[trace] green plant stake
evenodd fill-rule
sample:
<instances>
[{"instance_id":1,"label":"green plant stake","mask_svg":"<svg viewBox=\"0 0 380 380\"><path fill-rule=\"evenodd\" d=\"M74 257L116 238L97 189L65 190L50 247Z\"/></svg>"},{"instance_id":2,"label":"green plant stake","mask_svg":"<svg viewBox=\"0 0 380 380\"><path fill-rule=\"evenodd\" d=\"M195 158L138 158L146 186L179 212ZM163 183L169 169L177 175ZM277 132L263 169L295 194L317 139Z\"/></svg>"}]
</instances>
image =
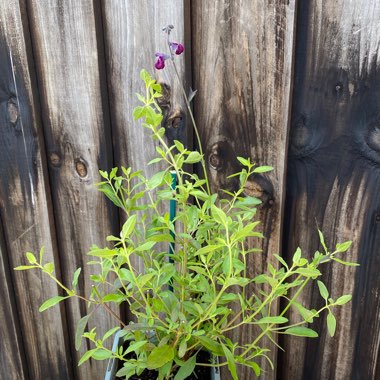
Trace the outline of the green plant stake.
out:
<instances>
[{"instance_id":1,"label":"green plant stake","mask_svg":"<svg viewBox=\"0 0 380 380\"><path fill-rule=\"evenodd\" d=\"M176 199L174 198L169 201L169 212L170 222L172 226L173 230L170 231L170 235L172 236L173 240L172 242L169 242L169 262L173 264L174 264L174 261L173 256L175 252L175 228L176 206ZM177 180L177 175L175 171L171 171L172 180L171 184L171 188L174 194L175 190L176 192ZM168 288L169 288L170 291L173 291L173 286L172 288L171 282Z\"/></svg>"},{"instance_id":2,"label":"green plant stake","mask_svg":"<svg viewBox=\"0 0 380 380\"><path fill-rule=\"evenodd\" d=\"M172 236L173 240L174 241L169 243L169 262L173 263L174 261L172 256L174 255L175 249L175 227L176 207L176 203L177 203L175 198L174 198L170 200L169 205L170 210L169 211L170 221L174 231L170 231L170 235ZM177 175L175 171L171 171L172 180L171 184L171 188L174 194L175 190L176 192L177 180Z\"/></svg>"}]
</instances>

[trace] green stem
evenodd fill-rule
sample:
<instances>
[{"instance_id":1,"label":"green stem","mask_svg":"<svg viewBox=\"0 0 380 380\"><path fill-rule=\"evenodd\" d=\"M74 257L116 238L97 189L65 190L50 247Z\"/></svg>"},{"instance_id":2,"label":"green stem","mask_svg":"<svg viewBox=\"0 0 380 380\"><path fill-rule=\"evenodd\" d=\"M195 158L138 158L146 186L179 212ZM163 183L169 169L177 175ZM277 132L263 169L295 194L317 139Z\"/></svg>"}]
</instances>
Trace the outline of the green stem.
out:
<instances>
[{"instance_id":1,"label":"green stem","mask_svg":"<svg viewBox=\"0 0 380 380\"><path fill-rule=\"evenodd\" d=\"M200 137L199 133L191 107L187 97L186 93L179 75L178 70L174 61L175 60L172 61L176 76L186 104L189 114L193 127L194 132L196 136L199 152L202 156L201 162L205 179L206 181L207 192L210 196L211 194L209 183L208 176L206 167L204 154Z\"/></svg>"},{"instance_id":2,"label":"green stem","mask_svg":"<svg viewBox=\"0 0 380 380\"><path fill-rule=\"evenodd\" d=\"M275 324L275 323L268 325L249 346L242 354L242 356L244 356L249 352L251 348L256 346L256 345L261 339L264 336L270 331ZM288 304L283 310L279 316L283 316L288 310L292 305L309 281L310 279L311 278L307 278L302 284L297 291ZM299 275L295 281L296 281L301 277L303 276Z\"/></svg>"}]
</instances>

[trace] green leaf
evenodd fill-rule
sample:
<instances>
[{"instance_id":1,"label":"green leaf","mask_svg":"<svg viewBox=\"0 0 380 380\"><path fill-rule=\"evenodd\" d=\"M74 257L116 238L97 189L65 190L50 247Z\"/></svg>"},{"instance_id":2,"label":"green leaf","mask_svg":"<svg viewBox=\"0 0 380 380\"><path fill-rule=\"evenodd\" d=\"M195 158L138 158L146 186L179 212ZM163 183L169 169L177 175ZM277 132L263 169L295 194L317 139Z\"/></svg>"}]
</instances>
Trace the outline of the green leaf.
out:
<instances>
[{"instance_id":1,"label":"green leaf","mask_svg":"<svg viewBox=\"0 0 380 380\"><path fill-rule=\"evenodd\" d=\"M82 317L77 324L76 328L75 337L75 349L78 351L80 348L82 340L82 336L85 330L87 324L90 317L90 315L85 315L87 316Z\"/></svg>"},{"instance_id":2,"label":"green leaf","mask_svg":"<svg viewBox=\"0 0 380 380\"><path fill-rule=\"evenodd\" d=\"M75 288L76 287L78 283L78 279L81 272L81 268L79 268L74 272L72 284L73 288Z\"/></svg>"},{"instance_id":3,"label":"green leaf","mask_svg":"<svg viewBox=\"0 0 380 380\"><path fill-rule=\"evenodd\" d=\"M224 352L220 344L212 339L206 336L197 336L198 341L199 340L203 347L204 347L212 353L218 356L224 355Z\"/></svg>"},{"instance_id":4,"label":"green leaf","mask_svg":"<svg viewBox=\"0 0 380 380\"><path fill-rule=\"evenodd\" d=\"M352 243L352 241L345 241L347 242L339 243L336 245L336 251L339 252L345 252L351 247Z\"/></svg>"},{"instance_id":5,"label":"green leaf","mask_svg":"<svg viewBox=\"0 0 380 380\"><path fill-rule=\"evenodd\" d=\"M219 208L214 205L211 205L211 212L212 216L216 222L223 225L226 223L227 217L223 210Z\"/></svg>"},{"instance_id":6,"label":"green leaf","mask_svg":"<svg viewBox=\"0 0 380 380\"><path fill-rule=\"evenodd\" d=\"M288 319L284 317L280 316L271 316L269 317L265 317L257 321L258 324L264 323L267 324L276 324L287 323L288 321Z\"/></svg>"},{"instance_id":7,"label":"green leaf","mask_svg":"<svg viewBox=\"0 0 380 380\"><path fill-rule=\"evenodd\" d=\"M170 346L166 344L166 345L155 347L150 354L147 359L147 368L150 369L156 369L161 367L165 364L172 360L173 360L175 353L173 347Z\"/></svg>"},{"instance_id":8,"label":"green leaf","mask_svg":"<svg viewBox=\"0 0 380 380\"><path fill-rule=\"evenodd\" d=\"M301 250L298 246L294 254L292 259L293 263L297 264L299 261L301 257Z\"/></svg>"},{"instance_id":9,"label":"green leaf","mask_svg":"<svg viewBox=\"0 0 380 380\"><path fill-rule=\"evenodd\" d=\"M47 300L40 306L39 311L42 312L54 306L65 299L69 298L69 296L64 297L60 296L55 296Z\"/></svg>"},{"instance_id":10,"label":"green leaf","mask_svg":"<svg viewBox=\"0 0 380 380\"><path fill-rule=\"evenodd\" d=\"M149 237L147 240L150 242L174 242L173 236L169 234L158 234L150 236Z\"/></svg>"},{"instance_id":11,"label":"green leaf","mask_svg":"<svg viewBox=\"0 0 380 380\"><path fill-rule=\"evenodd\" d=\"M116 377L119 378L129 379L130 377L136 373L136 363L124 362L123 367L116 373Z\"/></svg>"},{"instance_id":12,"label":"green leaf","mask_svg":"<svg viewBox=\"0 0 380 380\"><path fill-rule=\"evenodd\" d=\"M105 194L110 201L115 205L120 208L123 208L123 205L121 201L115 193L110 184L106 183L99 183L96 185L98 188L98 190Z\"/></svg>"},{"instance_id":13,"label":"green leaf","mask_svg":"<svg viewBox=\"0 0 380 380\"><path fill-rule=\"evenodd\" d=\"M285 260L280 256L276 254L274 254L274 255L279 262L288 270L289 268Z\"/></svg>"},{"instance_id":14,"label":"green leaf","mask_svg":"<svg viewBox=\"0 0 380 380\"><path fill-rule=\"evenodd\" d=\"M135 227L137 219L136 215L131 215L124 224L120 235L122 239L125 239L130 236L130 235L133 231Z\"/></svg>"},{"instance_id":15,"label":"green leaf","mask_svg":"<svg viewBox=\"0 0 380 380\"><path fill-rule=\"evenodd\" d=\"M193 164L201 161L202 157L202 156L199 152L195 151L192 151L185 160L184 162L188 164Z\"/></svg>"},{"instance_id":16,"label":"green leaf","mask_svg":"<svg viewBox=\"0 0 380 380\"><path fill-rule=\"evenodd\" d=\"M38 268L38 266L29 266L21 265L23 266L18 266L13 269L18 271L22 270L26 270L36 268Z\"/></svg>"},{"instance_id":17,"label":"green leaf","mask_svg":"<svg viewBox=\"0 0 380 380\"><path fill-rule=\"evenodd\" d=\"M303 275L301 276L310 277L316 277L321 275L321 273L318 269L314 268L300 268L293 272L296 273Z\"/></svg>"},{"instance_id":18,"label":"green leaf","mask_svg":"<svg viewBox=\"0 0 380 380\"><path fill-rule=\"evenodd\" d=\"M250 361L245 363L247 364L245 365L247 365L251 368L252 368L255 373L256 376L259 377L261 373L261 369L259 365L257 363Z\"/></svg>"},{"instance_id":19,"label":"green leaf","mask_svg":"<svg viewBox=\"0 0 380 380\"><path fill-rule=\"evenodd\" d=\"M323 233L318 229L319 239L320 237L320 242L324 249L326 254L328 253L328 250L326 245L324 239Z\"/></svg>"},{"instance_id":20,"label":"green leaf","mask_svg":"<svg viewBox=\"0 0 380 380\"><path fill-rule=\"evenodd\" d=\"M160 171L152 176L148 181L147 183L147 187L150 189L153 189L161 185L165 179L166 171Z\"/></svg>"},{"instance_id":21,"label":"green leaf","mask_svg":"<svg viewBox=\"0 0 380 380\"><path fill-rule=\"evenodd\" d=\"M144 107L140 106L136 106L133 110L132 116L133 114L133 119L136 120L140 118L144 115Z\"/></svg>"},{"instance_id":22,"label":"green leaf","mask_svg":"<svg viewBox=\"0 0 380 380\"><path fill-rule=\"evenodd\" d=\"M237 156L239 157L236 157L237 160L244 166L250 167L248 166L252 165L250 164L250 160L248 157L248 159L241 157Z\"/></svg>"},{"instance_id":23,"label":"green leaf","mask_svg":"<svg viewBox=\"0 0 380 380\"><path fill-rule=\"evenodd\" d=\"M196 256L199 255L205 254L211 252L212 252L224 246L225 245L219 244L217 245L208 245L199 249L195 254Z\"/></svg>"},{"instance_id":24,"label":"green leaf","mask_svg":"<svg viewBox=\"0 0 380 380\"><path fill-rule=\"evenodd\" d=\"M236 368L235 359L233 353L222 343L221 342L221 346L223 350L225 356L227 360L227 365L233 379L234 380L238 380L238 378Z\"/></svg>"},{"instance_id":25,"label":"green leaf","mask_svg":"<svg viewBox=\"0 0 380 380\"><path fill-rule=\"evenodd\" d=\"M174 144L179 152L181 153L185 150L184 146L180 141L176 140L174 140Z\"/></svg>"},{"instance_id":26,"label":"green leaf","mask_svg":"<svg viewBox=\"0 0 380 380\"><path fill-rule=\"evenodd\" d=\"M360 264L354 262L350 262L344 261L335 257L334 257L331 259L337 262L346 266L360 266Z\"/></svg>"},{"instance_id":27,"label":"green leaf","mask_svg":"<svg viewBox=\"0 0 380 380\"><path fill-rule=\"evenodd\" d=\"M188 378L193 372L196 365L196 355L194 355L191 357L182 365L181 366L176 375L174 378L174 380L184 380Z\"/></svg>"},{"instance_id":28,"label":"green leaf","mask_svg":"<svg viewBox=\"0 0 380 380\"><path fill-rule=\"evenodd\" d=\"M54 271L54 263L50 262L48 263L46 263L43 267L44 271L45 271L50 274L52 274Z\"/></svg>"},{"instance_id":29,"label":"green leaf","mask_svg":"<svg viewBox=\"0 0 380 380\"><path fill-rule=\"evenodd\" d=\"M99 348L101 349L97 349L92 355L92 358L99 361L108 359L112 357L113 355L113 353L107 350L103 349Z\"/></svg>"},{"instance_id":30,"label":"green leaf","mask_svg":"<svg viewBox=\"0 0 380 380\"><path fill-rule=\"evenodd\" d=\"M327 326L329 334L332 338L335 334L336 328L336 320L333 314L331 313L330 312L327 316Z\"/></svg>"},{"instance_id":31,"label":"green leaf","mask_svg":"<svg viewBox=\"0 0 380 380\"><path fill-rule=\"evenodd\" d=\"M157 163L163 160L164 159L160 157L156 157L158 158L155 158L150 161L149 161L147 165L151 165L152 164Z\"/></svg>"},{"instance_id":32,"label":"green leaf","mask_svg":"<svg viewBox=\"0 0 380 380\"><path fill-rule=\"evenodd\" d=\"M43 246L42 246L39 253L39 260L41 266L42 264L42 263L44 252L45 247Z\"/></svg>"},{"instance_id":33,"label":"green leaf","mask_svg":"<svg viewBox=\"0 0 380 380\"><path fill-rule=\"evenodd\" d=\"M116 332L120 330L120 327L118 326L116 327L115 327L109 330L104 334L103 339L102 337L103 342L111 336L115 334Z\"/></svg>"},{"instance_id":34,"label":"green leaf","mask_svg":"<svg viewBox=\"0 0 380 380\"><path fill-rule=\"evenodd\" d=\"M26 256L28 261L29 261L30 264L37 264L37 260L33 253L31 252L26 252Z\"/></svg>"},{"instance_id":35,"label":"green leaf","mask_svg":"<svg viewBox=\"0 0 380 380\"><path fill-rule=\"evenodd\" d=\"M78 363L78 367L79 366L92 357L94 353L97 349L93 349L91 350L90 350L86 352L85 353L81 358Z\"/></svg>"},{"instance_id":36,"label":"green leaf","mask_svg":"<svg viewBox=\"0 0 380 380\"><path fill-rule=\"evenodd\" d=\"M184 357L185 353L186 355L187 345L187 341L184 337L179 344L178 353L178 357L180 358Z\"/></svg>"},{"instance_id":37,"label":"green leaf","mask_svg":"<svg viewBox=\"0 0 380 380\"><path fill-rule=\"evenodd\" d=\"M154 241L150 241L143 243L143 244L136 247L135 250L136 251L148 251L153 248L153 246L157 243Z\"/></svg>"},{"instance_id":38,"label":"green leaf","mask_svg":"<svg viewBox=\"0 0 380 380\"><path fill-rule=\"evenodd\" d=\"M94 246L93 246L88 254L89 255L97 257L108 258L110 258L118 254L118 251L114 249L105 248L101 248Z\"/></svg>"},{"instance_id":39,"label":"green leaf","mask_svg":"<svg viewBox=\"0 0 380 380\"><path fill-rule=\"evenodd\" d=\"M128 348L124 351L124 355L125 355L131 352L136 352L148 342L147 340L142 340L129 345Z\"/></svg>"},{"instance_id":40,"label":"green leaf","mask_svg":"<svg viewBox=\"0 0 380 380\"><path fill-rule=\"evenodd\" d=\"M335 301L335 304L339 305L343 305L347 303L352 300L352 295L344 295L340 297Z\"/></svg>"},{"instance_id":41,"label":"green leaf","mask_svg":"<svg viewBox=\"0 0 380 380\"><path fill-rule=\"evenodd\" d=\"M270 166L258 166L260 167L256 167L253 171L253 173L262 173L272 171L274 168Z\"/></svg>"},{"instance_id":42,"label":"green leaf","mask_svg":"<svg viewBox=\"0 0 380 380\"><path fill-rule=\"evenodd\" d=\"M303 337L308 337L313 338L318 337L318 333L313 330L309 328L305 327L299 327L295 326L297 327L291 327L284 331L285 334Z\"/></svg>"},{"instance_id":43,"label":"green leaf","mask_svg":"<svg viewBox=\"0 0 380 380\"><path fill-rule=\"evenodd\" d=\"M313 322L314 313L310 310L309 310L302 305L295 301L293 301L292 305L295 306L302 317L305 321L310 323Z\"/></svg>"},{"instance_id":44,"label":"green leaf","mask_svg":"<svg viewBox=\"0 0 380 380\"><path fill-rule=\"evenodd\" d=\"M322 298L325 298L323 299L327 300L329 296L329 293L326 287L323 283L324 282L318 281L317 282L318 286L320 294L321 294Z\"/></svg>"},{"instance_id":45,"label":"green leaf","mask_svg":"<svg viewBox=\"0 0 380 380\"><path fill-rule=\"evenodd\" d=\"M124 301L126 296L122 294L119 294L112 293L105 295L102 300L102 301L106 303L107 302L111 302L120 303Z\"/></svg>"}]
</instances>

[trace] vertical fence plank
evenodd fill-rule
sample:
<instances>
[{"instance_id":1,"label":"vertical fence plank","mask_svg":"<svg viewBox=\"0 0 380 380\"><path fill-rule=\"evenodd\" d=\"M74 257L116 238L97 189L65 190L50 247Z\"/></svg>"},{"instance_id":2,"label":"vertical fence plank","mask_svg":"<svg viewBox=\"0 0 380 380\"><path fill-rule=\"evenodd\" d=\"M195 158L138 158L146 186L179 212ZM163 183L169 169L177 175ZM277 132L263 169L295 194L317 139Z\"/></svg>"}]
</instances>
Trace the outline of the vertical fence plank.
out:
<instances>
[{"instance_id":1,"label":"vertical fence plank","mask_svg":"<svg viewBox=\"0 0 380 380\"><path fill-rule=\"evenodd\" d=\"M94 270L85 263L91 259L85 255L92 244L106 246L105 236L115 232L114 228L118 221L102 194L96 190L94 184L100 180L98 169L109 169L112 164L109 118L106 103L106 85L103 75L101 26L100 3L89 0L59 2L52 0L42 2L32 0L28 6L33 40L44 121L44 128L59 246L63 277L66 283L70 284L74 270L79 267L83 269L80 282L81 288L89 296L91 288L89 277ZM107 363L91 360L76 370L77 377L85 380L100 378ZM82 301L72 300L68 306L68 316L70 331L70 339L74 337L76 323L88 311L87 306ZM117 323L100 307L91 318L93 324L102 327L97 330L98 336ZM75 364L85 350L83 343L80 352L75 352L73 340L70 343Z\"/></svg>"},{"instance_id":2,"label":"vertical fence plank","mask_svg":"<svg viewBox=\"0 0 380 380\"><path fill-rule=\"evenodd\" d=\"M2 225L0 219L0 297L2 305L0 309L0 335L2 340L0 354L0 376L6 376L11 379L28 379L27 361L25 355L21 335L21 327L17 311L15 300L15 293L13 287L13 282L11 276L10 267L7 258L7 254Z\"/></svg>"},{"instance_id":3,"label":"vertical fence plank","mask_svg":"<svg viewBox=\"0 0 380 380\"><path fill-rule=\"evenodd\" d=\"M7 339L7 333L15 333L11 329L2 335L2 355L11 355L19 375L5 372L7 367L1 366L1 373L4 378L27 378L29 373L30 379L66 379L72 376L69 358L67 354L66 327L64 322L65 308L58 308L53 315L39 313L38 307L46 299L57 295L57 287L36 272L14 272L11 268L25 263L24 252L29 251L38 252L42 245L46 245L46 260L57 263L57 259L48 185L46 180L47 172L44 162L44 151L39 110L28 28L28 23L23 2L13 0L0 3L0 179L0 213L3 224L6 249L1 245L1 255L9 255L2 259L1 271L10 271L0 277L6 282L2 288L3 292L11 291L2 298L2 318L14 318L14 329L19 318L20 330L16 335L12 347ZM10 313L15 312L13 301L17 305L18 316ZM12 327L11 319L7 319L5 327ZM21 331L23 350L20 346L19 336ZM10 300L11 294L15 296L16 300ZM24 366L19 360L25 360ZM14 290L9 290L14 284ZM4 267L6 261L10 263Z\"/></svg>"},{"instance_id":4,"label":"vertical fence plank","mask_svg":"<svg viewBox=\"0 0 380 380\"><path fill-rule=\"evenodd\" d=\"M380 57L379 53L380 35L380 2L372 0L358 0L354 2L313 0L300 3L297 36L296 64L289 161L287 206L285 215L289 255L298 244L310 257L318 247L316 224L325 232L328 245L334 250L335 243L344 240L354 240L353 248L343 257L349 261L359 261L361 265L358 269L350 267L342 267L337 264L326 266L324 279L334 299L342 293L353 293L353 302L336 311L338 326L336 337L331 338L327 336L325 317L319 319L317 325L320 336L318 340L306 341L297 338L285 339L286 350L281 371L284 379L373 379L378 377L380 340L379 314L380 306L380 260L379 256L380 238L380 118ZM323 305L316 286L306 293L302 300L304 304Z\"/></svg>"},{"instance_id":5,"label":"vertical fence plank","mask_svg":"<svg viewBox=\"0 0 380 380\"><path fill-rule=\"evenodd\" d=\"M117 165L132 166L133 170L143 170L145 175L150 176L165 167L158 164L147 166L148 162L157 154L155 150L156 143L150 138L151 133L142 127L140 123L133 121L132 114L133 108L139 103L135 93L144 93L143 83L139 75L141 69L145 69L167 88L164 107L165 117L163 124L171 141L173 138L186 142L189 134L186 128L186 113L183 98L170 61L162 72L154 70L155 52L167 52L166 36L162 31L163 27L172 23L174 27L171 37L180 42L185 41L185 34L189 26L188 7L183 0L174 2L168 0L152 3L148 1L133 0L126 2L103 2L103 20L105 37L109 98L115 154L115 161ZM185 60L182 56L177 58L179 74L183 81L186 89L188 85L189 75L185 73ZM142 263L136 262L135 265L138 270L143 271ZM186 49L186 59L190 56Z\"/></svg>"},{"instance_id":6,"label":"vertical fence plank","mask_svg":"<svg viewBox=\"0 0 380 380\"><path fill-rule=\"evenodd\" d=\"M233 190L237 184L226 177L240 169L235 155L250 157L258 164L274 165L275 170L268 175L258 175L252 179L246 189L247 194L260 198L263 202L259 215L262 221L265 241L257 243L263 248L263 255L250 258L249 269L251 277L267 269L268 261L275 265L270 254L279 252L281 243L281 218L283 206L284 168L286 157L290 96L294 26L294 1L269 2L265 1L245 1L237 2L226 0L216 2L194 1L192 9L193 61L194 86L198 91L195 101L196 117L205 147L213 189ZM238 330L233 338L243 340L253 335L253 329ZM261 362L262 367L267 371L262 378L274 378L275 374L266 362ZM239 378L246 379L253 378L254 374L246 369L240 369ZM272 350L270 355L276 362L276 348L269 342L265 342Z\"/></svg>"}]
</instances>

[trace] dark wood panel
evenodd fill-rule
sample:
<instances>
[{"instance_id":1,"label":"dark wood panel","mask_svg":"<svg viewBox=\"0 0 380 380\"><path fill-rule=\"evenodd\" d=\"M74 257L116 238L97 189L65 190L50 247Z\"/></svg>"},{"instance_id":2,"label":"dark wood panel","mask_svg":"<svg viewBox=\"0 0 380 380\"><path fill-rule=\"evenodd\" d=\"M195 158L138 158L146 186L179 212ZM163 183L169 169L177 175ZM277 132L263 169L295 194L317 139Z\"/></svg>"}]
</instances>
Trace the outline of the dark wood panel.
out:
<instances>
[{"instance_id":1,"label":"dark wood panel","mask_svg":"<svg viewBox=\"0 0 380 380\"><path fill-rule=\"evenodd\" d=\"M13 379L28 379L27 362L22 341L21 332L22 332L15 300L15 295L13 283L11 276L11 270L7 257L7 252L3 232L2 223L0 218L0 297L1 301L0 316L0 335L2 340L0 354L0 377L7 377Z\"/></svg>"},{"instance_id":2,"label":"dark wood panel","mask_svg":"<svg viewBox=\"0 0 380 380\"><path fill-rule=\"evenodd\" d=\"M240 170L235 156L249 157L258 164L275 166L275 170L267 175L258 175L252 179L246 189L246 194L256 196L263 201L258 217L263 221L264 242L257 243L263 250L263 254L250 257L250 275L254 276L267 268L268 261L277 266L270 254L279 252L281 244L281 220L283 205L283 195L290 102L293 42L294 28L294 1L269 2L265 1L244 1L238 2L226 0L216 2L194 1L192 9L192 27L194 88L198 90L195 100L196 118L206 150L206 157L213 190L225 189L230 190L236 188L236 182L227 179L228 175ZM250 327L235 332L234 339L245 340L255 333ZM261 364L266 372L262 378L273 379L276 375L270 368L267 362L263 360ZM253 372L240 368L239 377L243 379L253 378ZM270 355L276 363L276 347L269 342L259 342L272 349Z\"/></svg>"},{"instance_id":3,"label":"dark wood panel","mask_svg":"<svg viewBox=\"0 0 380 380\"><path fill-rule=\"evenodd\" d=\"M38 97L29 39L27 18L23 2L13 0L0 3L0 197L0 212L7 247L1 246L2 264L1 280L7 282L1 287L5 294L1 298L2 319L7 318L6 324L2 328L10 328L2 336L2 345L1 352L7 357L8 365L0 367L1 378L23 378L28 376L32 379L66 379L72 377L71 362L67 351L68 345L64 306L53 314L39 314L38 307L44 300L57 295L57 286L48 281L37 272L14 272L12 268L26 263L24 253L28 251L38 252L43 244L46 248L46 259L58 264L53 219L49 209L50 200L39 109ZM9 362L10 355L13 359L16 372L13 377ZM10 336L19 324L19 328L11 347ZM22 343L18 334L23 335ZM20 360L26 361L20 365ZM21 342L25 347L20 347Z\"/></svg>"},{"instance_id":4,"label":"dark wood panel","mask_svg":"<svg viewBox=\"0 0 380 380\"><path fill-rule=\"evenodd\" d=\"M379 57L380 31L380 7L378 1L360 0L353 2L312 0L307 2L299 1L295 82L291 131L285 233L289 257L296 246L300 245L310 257L318 247L317 224L325 232L327 241L333 249L336 242L353 239L353 247L345 256L348 260L361 262L360 268L344 267L335 264L326 266L324 280L329 286L333 299L343 293L353 293L353 302L336 311L338 326L336 337L331 338L326 335L325 318L320 318L317 325L321 337L316 340L285 339L286 352L280 372L283 379L374 379L379 354L380 264L379 248L380 244L380 82ZM311 300L314 305L322 304L318 290L315 286L307 292L302 300L307 305Z\"/></svg>"},{"instance_id":5,"label":"dark wood panel","mask_svg":"<svg viewBox=\"0 0 380 380\"><path fill-rule=\"evenodd\" d=\"M48 162L63 279L67 283L71 283L73 273L78 266L83 268L80 284L82 291L89 296L91 288L89 277L94 270L86 264L89 259L86 254L93 243L104 247L106 243L105 236L116 232L118 222L117 215L103 195L93 185L100 180L98 169L109 170L112 165L112 148L110 142L110 128L107 101L107 94L104 72L100 3L87 0L62 2L50 1L30 1L28 7L40 91ZM75 351L73 340L77 321L87 312L87 305L73 299L68 306L69 332L73 362L77 363L86 348L84 344L79 352ZM75 366L77 377L85 380L99 378L103 372L107 363L93 360L79 367ZM90 326L96 325L98 335L117 323L100 307L91 317Z\"/></svg>"}]
</instances>

